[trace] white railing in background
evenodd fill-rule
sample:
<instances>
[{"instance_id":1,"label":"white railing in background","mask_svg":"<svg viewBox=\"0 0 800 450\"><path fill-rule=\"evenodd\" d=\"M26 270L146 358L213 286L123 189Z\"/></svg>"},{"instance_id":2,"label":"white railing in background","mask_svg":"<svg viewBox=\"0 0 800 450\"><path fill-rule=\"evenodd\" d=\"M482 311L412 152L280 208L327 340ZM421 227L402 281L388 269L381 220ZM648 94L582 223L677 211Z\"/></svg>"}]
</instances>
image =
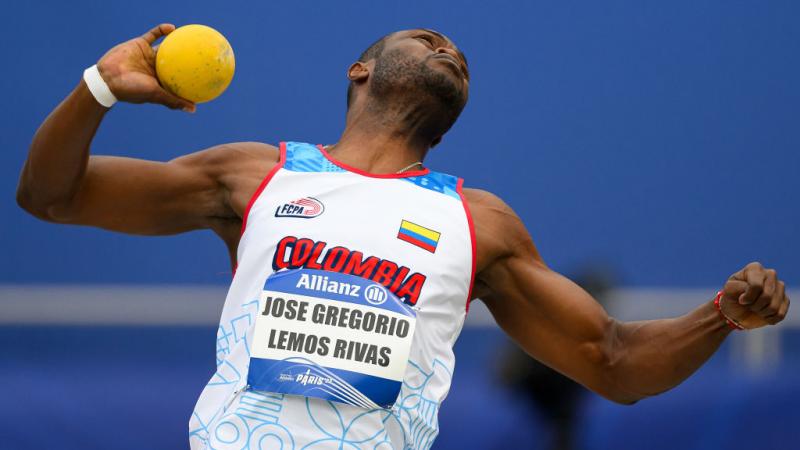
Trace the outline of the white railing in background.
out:
<instances>
[{"instance_id":1,"label":"white railing in background","mask_svg":"<svg viewBox=\"0 0 800 450\"><path fill-rule=\"evenodd\" d=\"M116 326L214 326L218 322L227 289L223 286L169 285L0 285L0 326L19 325ZM682 315L711 298L716 289L671 289L625 288L609 292L606 307L611 315L620 320L644 320ZM781 326L764 328L746 333L737 333L730 348L748 366L757 371L781 359L781 330L800 327L800 313L795 306ZM466 323L466 327L495 327L495 322L482 302L476 301L471 306ZM800 298L800 291L789 292L790 298Z\"/></svg>"},{"instance_id":2,"label":"white railing in background","mask_svg":"<svg viewBox=\"0 0 800 450\"><path fill-rule=\"evenodd\" d=\"M217 323L228 288L223 286L173 285L0 285L0 324L116 325L213 325ZM620 320L643 320L676 316L686 313L703 302L711 299L715 289L671 289L625 288L612 291L608 294L607 309L611 315ZM495 326L494 321L481 301L474 301L471 306L466 326ZM792 327L800 326L800 312L793 307L785 324ZM798 298L800 291L789 291L790 298Z\"/></svg>"}]
</instances>

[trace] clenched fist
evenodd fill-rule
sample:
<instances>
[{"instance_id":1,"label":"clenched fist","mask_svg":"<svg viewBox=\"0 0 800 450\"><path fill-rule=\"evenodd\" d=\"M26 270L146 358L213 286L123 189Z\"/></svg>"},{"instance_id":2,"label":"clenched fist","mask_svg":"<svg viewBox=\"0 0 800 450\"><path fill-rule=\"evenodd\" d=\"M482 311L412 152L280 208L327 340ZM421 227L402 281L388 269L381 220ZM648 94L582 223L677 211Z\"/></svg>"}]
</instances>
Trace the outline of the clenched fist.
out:
<instances>
[{"instance_id":1,"label":"clenched fist","mask_svg":"<svg viewBox=\"0 0 800 450\"><path fill-rule=\"evenodd\" d=\"M775 270L764 268L759 262L752 262L738 272L732 275L726 283L723 290L723 297L719 300L723 314L741 324L746 330L776 324L785 318L791 301L786 295L784 282L779 280Z\"/></svg>"},{"instance_id":2,"label":"clenched fist","mask_svg":"<svg viewBox=\"0 0 800 450\"><path fill-rule=\"evenodd\" d=\"M97 63L98 70L102 78L108 85L111 91L118 100L133 103L155 103L164 105L172 109L181 109L188 112L194 112L195 107L194 103L174 95L162 88L157 79L155 65L157 47L152 47L153 43L161 37L167 35L176 29L173 24L160 24L141 36L117 45L107 52Z\"/></svg>"}]
</instances>

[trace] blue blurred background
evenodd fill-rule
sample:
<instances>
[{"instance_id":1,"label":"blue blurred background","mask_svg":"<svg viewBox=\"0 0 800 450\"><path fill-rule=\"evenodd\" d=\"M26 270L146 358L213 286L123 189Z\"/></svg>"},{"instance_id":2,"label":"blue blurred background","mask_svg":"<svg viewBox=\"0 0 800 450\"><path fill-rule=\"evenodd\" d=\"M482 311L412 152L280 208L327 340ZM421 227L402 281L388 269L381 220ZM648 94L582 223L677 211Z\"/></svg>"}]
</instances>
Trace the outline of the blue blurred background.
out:
<instances>
[{"instance_id":1,"label":"blue blurred background","mask_svg":"<svg viewBox=\"0 0 800 450\"><path fill-rule=\"evenodd\" d=\"M115 44L139 35L159 22L208 24L223 33L234 47L238 70L227 93L190 115L153 105L118 104L107 116L94 141L92 152L164 160L224 142L293 140L335 143L344 124L346 69L373 40L395 29L430 27L449 35L468 56L472 75L471 100L458 123L425 163L434 169L464 176L467 186L487 189L503 197L523 218L548 264L570 276L592 266L608 274L607 308L621 319L643 319L683 313L708 298L730 274L753 259L775 268L790 287L800 284L798 224L800 220L800 26L800 3L789 1L750 2L694 1L661 2L403 1L269 2L125 1L9 2L0 34L4 49L0 184L0 244L5 255L0 265L0 448L185 448L187 421L196 397L213 370L216 323L231 272L224 246L209 232L154 238L131 237L85 228L45 224L22 212L13 201L17 178L33 133L51 110L79 83L82 71ZM714 358L684 385L660 397L622 408L589 394L575 402L574 448L720 448L724 445L797 448L800 413L791 407L800 402L798 313L793 310L783 326L731 338ZM509 386L500 369L507 364L510 345L478 305L456 347L458 362L451 393L440 414L441 433L434 449L551 448L554 433L545 416ZM195 308L194 297L205 305L188 321L181 308Z\"/></svg>"}]
</instances>

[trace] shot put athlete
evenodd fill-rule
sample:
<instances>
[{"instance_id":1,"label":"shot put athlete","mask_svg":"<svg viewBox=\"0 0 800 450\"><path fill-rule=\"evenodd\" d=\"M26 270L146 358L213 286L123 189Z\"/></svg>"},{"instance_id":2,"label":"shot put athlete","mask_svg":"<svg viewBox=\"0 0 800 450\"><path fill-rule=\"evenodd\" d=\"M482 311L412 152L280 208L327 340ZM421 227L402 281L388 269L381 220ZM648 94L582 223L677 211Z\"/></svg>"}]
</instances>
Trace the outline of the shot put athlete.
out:
<instances>
[{"instance_id":1,"label":"shot put athlete","mask_svg":"<svg viewBox=\"0 0 800 450\"><path fill-rule=\"evenodd\" d=\"M775 271L754 262L735 272L685 317L625 323L612 319L587 292L547 267L520 219L502 200L485 191L463 188L461 179L424 168L421 162L455 122L468 99L469 73L464 55L448 38L433 30L415 29L390 33L367 49L347 71L349 83L346 126L337 144L326 146L289 141L276 146L255 142L225 143L166 162L89 155L93 137L107 111L83 79L36 131L18 184L18 203L32 215L51 222L94 226L128 234L165 235L210 228L227 244L234 273L217 332L217 368L200 397L190 420L191 448L313 448L418 449L431 447L438 431L437 412L449 389L455 363L452 350L472 299L483 300L499 324L527 353L614 402L629 404L675 387L701 366L732 331L778 324L786 315L790 302ZM153 42L175 28L163 23L141 36L114 47L97 62L97 71L116 100L137 103L150 102L193 112L194 104L163 91L155 78Z\"/></svg>"}]
</instances>

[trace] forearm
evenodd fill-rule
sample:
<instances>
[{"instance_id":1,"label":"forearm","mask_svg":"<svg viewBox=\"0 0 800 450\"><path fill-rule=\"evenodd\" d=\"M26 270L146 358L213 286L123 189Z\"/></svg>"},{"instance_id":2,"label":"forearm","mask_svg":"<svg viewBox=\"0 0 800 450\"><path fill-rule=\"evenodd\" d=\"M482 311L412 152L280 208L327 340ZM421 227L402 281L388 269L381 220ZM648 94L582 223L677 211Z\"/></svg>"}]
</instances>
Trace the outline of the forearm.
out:
<instances>
[{"instance_id":1,"label":"forearm","mask_svg":"<svg viewBox=\"0 0 800 450\"><path fill-rule=\"evenodd\" d=\"M637 322L618 323L610 330L613 335L609 341L612 348L608 376L619 401L628 403L663 392L676 386L692 374L714 354L731 330L721 317L712 302L707 302L688 314L677 318Z\"/></svg>"},{"instance_id":2,"label":"forearm","mask_svg":"<svg viewBox=\"0 0 800 450\"><path fill-rule=\"evenodd\" d=\"M474 293L485 302L497 322L528 354L610 400L622 403L630 403L665 391L681 383L711 357L731 330L713 302L709 301L682 317L649 321L622 323L612 319L592 296L573 282L548 268L542 260L520 219L499 199L465 189L475 223L478 260ZM724 315L747 329L777 324L786 317L790 302L785 293L785 284L777 278L776 271L751 262L742 270L732 275L724 285L720 303Z\"/></svg>"},{"instance_id":3,"label":"forearm","mask_svg":"<svg viewBox=\"0 0 800 450\"><path fill-rule=\"evenodd\" d=\"M32 141L27 159L21 172L17 194L18 203L28 211L41 216L46 216L51 206L66 202L75 194L85 173L89 156L90 144L103 117L108 109L99 104L94 98L83 80L77 86L50 114L38 129Z\"/></svg>"}]
</instances>

